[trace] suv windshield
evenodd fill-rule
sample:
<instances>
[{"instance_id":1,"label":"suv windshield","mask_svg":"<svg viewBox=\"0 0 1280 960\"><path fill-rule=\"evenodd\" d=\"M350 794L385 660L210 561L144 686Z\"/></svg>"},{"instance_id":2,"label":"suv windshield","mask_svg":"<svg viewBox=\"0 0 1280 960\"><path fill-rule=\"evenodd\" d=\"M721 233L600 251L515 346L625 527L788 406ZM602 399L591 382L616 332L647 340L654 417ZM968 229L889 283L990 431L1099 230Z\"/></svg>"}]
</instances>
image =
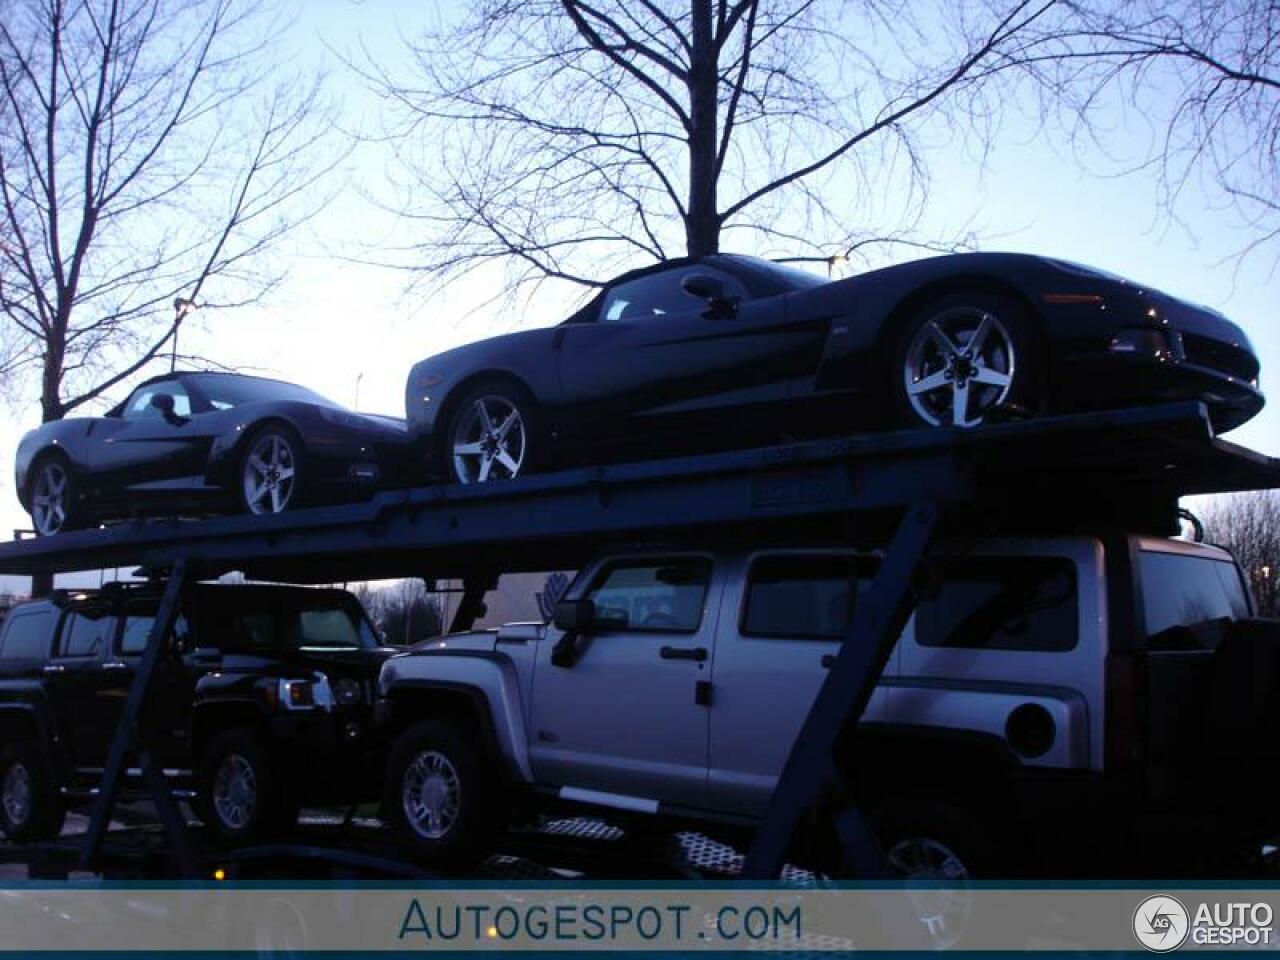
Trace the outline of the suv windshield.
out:
<instances>
[{"instance_id":1,"label":"suv windshield","mask_svg":"<svg viewBox=\"0 0 1280 960\"><path fill-rule=\"evenodd\" d=\"M292 637L293 645L298 649L307 651L370 649L378 645L366 617L353 610L341 607L323 607L291 611L286 616L286 636Z\"/></svg>"}]
</instances>

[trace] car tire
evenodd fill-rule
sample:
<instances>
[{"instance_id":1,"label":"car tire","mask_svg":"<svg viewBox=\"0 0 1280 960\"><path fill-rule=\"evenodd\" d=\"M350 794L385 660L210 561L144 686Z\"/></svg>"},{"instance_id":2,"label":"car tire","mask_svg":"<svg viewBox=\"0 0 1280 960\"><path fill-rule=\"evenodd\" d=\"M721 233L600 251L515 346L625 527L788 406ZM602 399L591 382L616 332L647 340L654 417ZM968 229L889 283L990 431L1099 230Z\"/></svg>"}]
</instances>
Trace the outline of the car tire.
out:
<instances>
[{"instance_id":1,"label":"car tire","mask_svg":"<svg viewBox=\"0 0 1280 960\"><path fill-rule=\"evenodd\" d=\"M893 876L955 891L939 897L924 889L912 905L925 929L932 948L941 949L963 945L966 931L972 928L977 902L971 895L973 880L1005 879L1014 873L1014 859L994 824L977 812L943 801L909 796L888 801L870 816L870 823L887 865Z\"/></svg>"},{"instance_id":2,"label":"car tire","mask_svg":"<svg viewBox=\"0 0 1280 960\"><path fill-rule=\"evenodd\" d=\"M1036 328L1025 307L1010 296L979 290L953 292L930 302L910 316L897 342L889 368L893 379L892 390L899 423L905 426L955 427L970 428L995 420L1024 418L1042 412L1045 376ZM969 345L980 336L976 349Z\"/></svg>"},{"instance_id":3,"label":"car tire","mask_svg":"<svg viewBox=\"0 0 1280 960\"><path fill-rule=\"evenodd\" d=\"M65 455L55 452L46 452L38 457L32 465L28 482L27 497L33 528L38 536L51 536L74 529L81 525L77 501L77 481L70 463ZM43 500L50 497L57 497L57 506ZM37 504L36 497L42 498L42 504ZM54 520L55 514L60 514L60 519Z\"/></svg>"},{"instance_id":4,"label":"car tire","mask_svg":"<svg viewBox=\"0 0 1280 960\"><path fill-rule=\"evenodd\" d=\"M10 743L0 754L0 830L12 842L31 842L54 839L60 834L65 818L66 809L39 744L29 739Z\"/></svg>"},{"instance_id":5,"label":"car tire","mask_svg":"<svg viewBox=\"0 0 1280 960\"><path fill-rule=\"evenodd\" d=\"M235 846L257 841L285 830L297 816L297 809L280 783L270 757L257 736L250 730L234 729L215 735L205 749L199 774L197 810L202 821L222 845Z\"/></svg>"},{"instance_id":6,"label":"car tire","mask_svg":"<svg viewBox=\"0 0 1280 960\"><path fill-rule=\"evenodd\" d=\"M385 809L392 828L422 861L436 865L459 865L475 861L491 841L502 821L496 778L488 760L471 745L471 739L448 722L422 721L408 728L393 744L389 759Z\"/></svg>"},{"instance_id":7,"label":"car tire","mask_svg":"<svg viewBox=\"0 0 1280 960\"><path fill-rule=\"evenodd\" d=\"M450 406L451 411L441 450L441 461L449 482L469 484L511 479L533 472L545 458L544 441L537 405L527 391L515 385L501 381L485 381L468 387Z\"/></svg>"},{"instance_id":8,"label":"car tire","mask_svg":"<svg viewBox=\"0 0 1280 960\"><path fill-rule=\"evenodd\" d=\"M282 422L265 424L254 429L243 442L234 480L234 489L241 511L253 515L275 514L303 506L306 496L306 450L301 438L293 428Z\"/></svg>"}]
</instances>

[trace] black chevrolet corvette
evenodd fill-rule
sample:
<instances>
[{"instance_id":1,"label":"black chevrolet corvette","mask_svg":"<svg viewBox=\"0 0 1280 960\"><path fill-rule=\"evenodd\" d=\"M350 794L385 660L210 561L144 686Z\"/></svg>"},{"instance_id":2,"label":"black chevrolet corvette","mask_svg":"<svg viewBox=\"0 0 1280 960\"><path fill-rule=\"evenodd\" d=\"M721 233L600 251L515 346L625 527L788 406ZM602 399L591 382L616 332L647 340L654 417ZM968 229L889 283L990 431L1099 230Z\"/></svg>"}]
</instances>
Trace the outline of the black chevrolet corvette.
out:
<instances>
[{"instance_id":1,"label":"black chevrolet corvette","mask_svg":"<svg viewBox=\"0 0 1280 960\"><path fill-rule=\"evenodd\" d=\"M27 433L17 447L15 488L39 535L49 535L94 522L147 513L220 512L276 513L300 505L353 499L403 478L409 451L403 420L353 413L301 386L269 379L216 372L178 373L145 380L126 400L102 417L55 420Z\"/></svg>"},{"instance_id":2,"label":"black chevrolet corvette","mask_svg":"<svg viewBox=\"0 0 1280 960\"><path fill-rule=\"evenodd\" d=\"M549 465L684 452L894 427L968 428L1003 418L1191 398L1204 399L1219 430L1238 426L1262 409L1257 360L1244 333L1220 314L1097 270L1036 255L966 254L925 259L832 282L779 264L732 254L671 261L617 277L563 324L474 343L424 360L413 368L405 388L409 430L432 473L469 483L510 477Z\"/></svg>"}]
</instances>

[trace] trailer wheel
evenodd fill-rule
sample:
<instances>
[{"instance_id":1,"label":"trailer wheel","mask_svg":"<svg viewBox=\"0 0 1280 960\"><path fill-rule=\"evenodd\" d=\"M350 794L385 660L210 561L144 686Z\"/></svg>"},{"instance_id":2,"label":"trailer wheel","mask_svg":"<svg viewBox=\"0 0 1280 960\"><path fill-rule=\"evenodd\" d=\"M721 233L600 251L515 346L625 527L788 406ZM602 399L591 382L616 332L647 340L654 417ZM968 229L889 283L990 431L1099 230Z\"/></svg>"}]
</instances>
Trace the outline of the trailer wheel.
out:
<instances>
[{"instance_id":1,"label":"trailer wheel","mask_svg":"<svg viewBox=\"0 0 1280 960\"><path fill-rule=\"evenodd\" d=\"M261 839L288 826L291 817L296 820L297 811L278 783L266 752L257 737L250 730L234 729L215 735L206 749L201 767L197 808L201 819L223 844L236 845Z\"/></svg>"},{"instance_id":2,"label":"trailer wheel","mask_svg":"<svg viewBox=\"0 0 1280 960\"><path fill-rule=\"evenodd\" d=\"M495 793L495 779L465 735L450 723L423 720L407 729L394 743L389 764L386 807L392 827L423 860L434 864L463 863L476 859L500 824L499 806Z\"/></svg>"},{"instance_id":3,"label":"trailer wheel","mask_svg":"<svg viewBox=\"0 0 1280 960\"><path fill-rule=\"evenodd\" d=\"M19 843L52 839L60 834L65 817L65 805L55 785L39 744L31 740L20 740L7 746L0 755L0 827L8 839Z\"/></svg>"}]
</instances>

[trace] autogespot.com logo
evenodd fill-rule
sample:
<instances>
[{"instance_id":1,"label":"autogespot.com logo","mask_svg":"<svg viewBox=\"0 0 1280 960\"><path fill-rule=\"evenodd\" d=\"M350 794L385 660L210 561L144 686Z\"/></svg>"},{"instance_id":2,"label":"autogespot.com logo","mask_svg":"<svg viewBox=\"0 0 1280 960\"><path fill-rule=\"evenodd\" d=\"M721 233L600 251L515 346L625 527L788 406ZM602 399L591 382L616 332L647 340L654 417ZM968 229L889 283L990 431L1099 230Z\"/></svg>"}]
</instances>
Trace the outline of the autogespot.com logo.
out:
<instances>
[{"instance_id":1,"label":"autogespot.com logo","mask_svg":"<svg viewBox=\"0 0 1280 960\"><path fill-rule=\"evenodd\" d=\"M1143 900L1138 906L1133 917L1133 931L1139 942L1146 948L1155 952L1168 952L1182 945L1187 938L1189 930L1189 914L1181 902L1168 895L1155 895Z\"/></svg>"}]
</instances>

